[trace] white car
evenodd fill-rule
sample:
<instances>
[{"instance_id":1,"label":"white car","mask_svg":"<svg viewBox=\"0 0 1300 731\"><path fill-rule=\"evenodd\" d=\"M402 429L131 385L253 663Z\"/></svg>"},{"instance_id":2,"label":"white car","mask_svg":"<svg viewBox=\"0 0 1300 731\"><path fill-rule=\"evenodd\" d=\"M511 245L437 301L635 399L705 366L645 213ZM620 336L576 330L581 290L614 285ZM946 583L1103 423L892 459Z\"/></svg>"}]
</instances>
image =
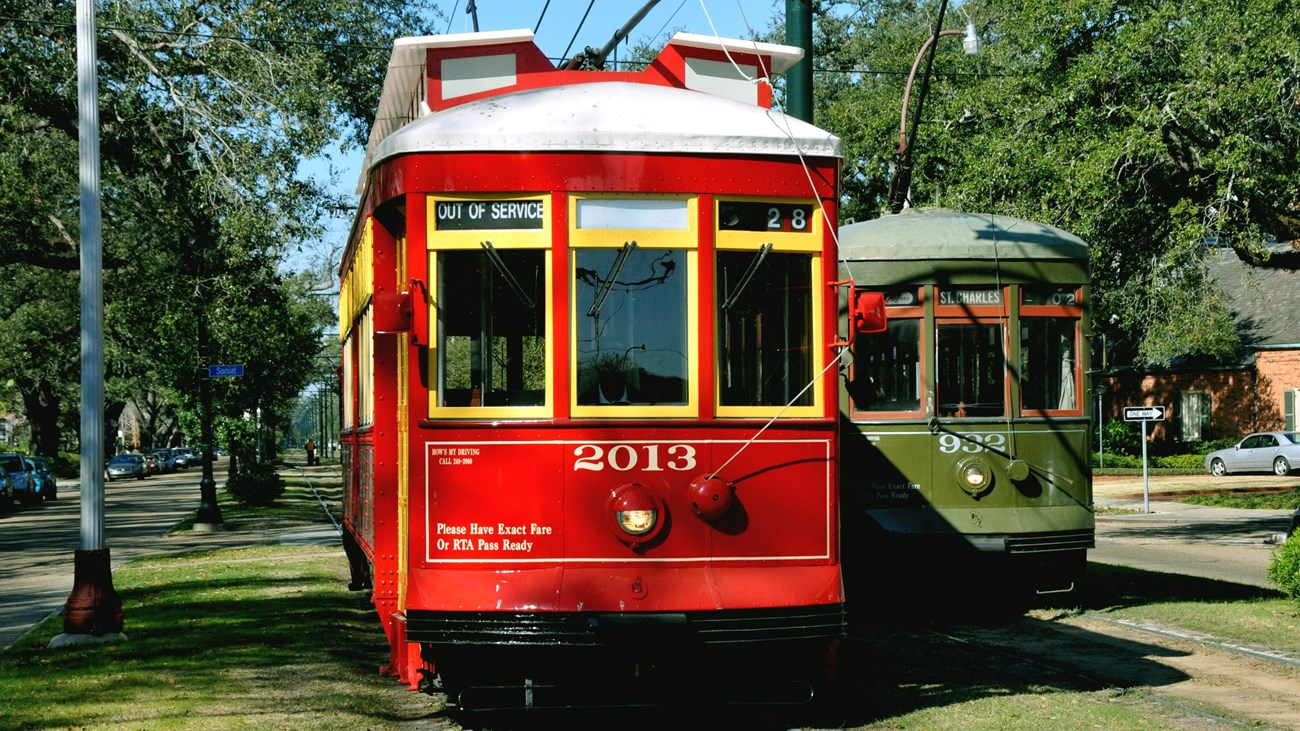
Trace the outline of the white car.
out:
<instances>
[{"instance_id":1,"label":"white car","mask_svg":"<svg viewBox=\"0 0 1300 731\"><path fill-rule=\"evenodd\" d=\"M1206 455L1204 462L1206 468L1212 475L1221 476L1231 473L1250 472L1271 472L1280 476L1288 475L1300 462L1300 433L1294 432L1269 431L1250 434L1234 447L1215 451Z\"/></svg>"}]
</instances>

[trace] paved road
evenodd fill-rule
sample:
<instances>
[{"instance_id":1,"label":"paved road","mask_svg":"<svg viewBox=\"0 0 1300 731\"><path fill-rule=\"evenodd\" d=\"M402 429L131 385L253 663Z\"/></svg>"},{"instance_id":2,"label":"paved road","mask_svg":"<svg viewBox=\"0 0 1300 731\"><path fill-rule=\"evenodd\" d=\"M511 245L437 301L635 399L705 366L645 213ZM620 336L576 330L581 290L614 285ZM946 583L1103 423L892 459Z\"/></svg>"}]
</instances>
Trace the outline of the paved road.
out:
<instances>
[{"instance_id":1,"label":"paved road","mask_svg":"<svg viewBox=\"0 0 1300 731\"><path fill-rule=\"evenodd\" d=\"M1241 510L1195 506L1190 504L1151 500L1149 513L1142 512L1146 503L1141 499L1097 499L1099 505L1135 511L1130 514L1100 514L1097 521L1097 546L1088 554L1091 561L1234 582L1273 589L1277 587L1267 578L1267 570L1278 541L1289 526L1292 510Z\"/></svg>"},{"instance_id":2,"label":"paved road","mask_svg":"<svg viewBox=\"0 0 1300 731\"><path fill-rule=\"evenodd\" d=\"M72 589L74 551L80 548L80 486L76 480L60 480L57 501L20 508L0 516L0 648L7 647L45 617L61 609ZM201 470L192 468L169 475L159 475L140 480L118 481L105 485L105 541L114 567L147 554L200 547L224 541L223 534L191 534L160 538L198 507Z\"/></svg>"}]
</instances>

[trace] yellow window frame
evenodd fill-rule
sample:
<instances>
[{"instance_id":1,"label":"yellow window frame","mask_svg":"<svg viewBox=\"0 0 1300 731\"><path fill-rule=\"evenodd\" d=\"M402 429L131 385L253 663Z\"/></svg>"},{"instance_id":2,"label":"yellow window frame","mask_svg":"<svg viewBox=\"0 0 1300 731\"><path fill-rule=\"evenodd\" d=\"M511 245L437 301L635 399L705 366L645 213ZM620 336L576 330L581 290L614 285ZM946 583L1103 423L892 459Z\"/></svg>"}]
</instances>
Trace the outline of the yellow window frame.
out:
<instances>
[{"instance_id":1,"label":"yellow window frame","mask_svg":"<svg viewBox=\"0 0 1300 731\"><path fill-rule=\"evenodd\" d=\"M568 199L569 245L573 248L604 248L623 245L626 241L635 241L640 248L698 248L699 234L698 227L698 198L691 196L660 194L634 195L624 194L592 194L570 195ZM579 201L639 201L662 200L682 201L686 203L686 227L681 229L609 228L578 228L578 213Z\"/></svg>"},{"instance_id":2,"label":"yellow window frame","mask_svg":"<svg viewBox=\"0 0 1300 731\"><path fill-rule=\"evenodd\" d=\"M718 299L717 266L714 267L715 280L710 289L711 299L709 304L714 322L714 407L716 415L721 418L770 418L778 415L794 418L813 418L822 416L824 408L822 390L817 384L827 376L828 359L831 355L822 313L827 292L823 284L823 262L820 253L821 236L816 237L819 245L815 252L803 245L793 246L772 241L772 234L757 233L763 239L742 247L736 241L730 246L717 249L729 251L745 250L757 252L763 243L773 243L772 253L788 253L809 254L811 299L810 304L811 316L809 346L812 350L810 374L815 380L811 387L812 403L805 406L766 405L760 406L745 406L725 405L721 404L723 370L721 333L722 329L717 317ZM751 232L738 232L748 236Z\"/></svg>"},{"instance_id":3,"label":"yellow window frame","mask_svg":"<svg viewBox=\"0 0 1300 731\"><path fill-rule=\"evenodd\" d=\"M427 340L430 344L426 377L429 384L428 417L432 419L528 419L549 418L553 417L555 398L555 377L551 346L554 342L553 311L546 317L544 337L546 344L544 401L541 406L439 406L438 373L440 341L438 331L438 254L443 251L481 250L483 241L490 241L495 249L532 249L544 251L545 292L543 304L550 310L553 304L553 267L550 253L552 223L550 195L538 194L523 195L491 194L456 196L445 195L427 197L428 244L427 265L429 292ZM463 202L514 201L537 201L543 204L543 229L488 229L468 231L437 231L436 226L436 204L449 201Z\"/></svg>"}]
</instances>

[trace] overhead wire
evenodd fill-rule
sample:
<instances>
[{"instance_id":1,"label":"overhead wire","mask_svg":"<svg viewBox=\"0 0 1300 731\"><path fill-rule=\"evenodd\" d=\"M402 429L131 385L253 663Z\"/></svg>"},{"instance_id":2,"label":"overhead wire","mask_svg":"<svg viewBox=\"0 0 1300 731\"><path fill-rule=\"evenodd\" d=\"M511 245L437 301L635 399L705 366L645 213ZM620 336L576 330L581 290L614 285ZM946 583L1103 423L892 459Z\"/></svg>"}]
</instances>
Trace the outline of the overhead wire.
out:
<instances>
[{"instance_id":1,"label":"overhead wire","mask_svg":"<svg viewBox=\"0 0 1300 731\"><path fill-rule=\"evenodd\" d=\"M834 357L786 404L715 470L709 479L715 477L752 444L811 388L824 378L831 368L839 365L849 351L849 344L840 345ZM803 151L790 126L789 117L780 107L780 103L773 99L773 105L780 113L780 120L784 122L784 127L769 112L768 118L790 141L806 177L813 198L817 204L827 231L831 234L838 255L839 247L838 234L830 219L822 199L818 194L815 182ZM758 49L753 30L749 25L741 7L740 13L755 54L759 61L760 77L750 77L732 57L716 28L705 4L705 0L699 0L701 9L714 35L729 62L740 76L753 84L766 83L771 86L770 77ZM837 258L837 264L845 262Z\"/></svg>"}]
</instances>

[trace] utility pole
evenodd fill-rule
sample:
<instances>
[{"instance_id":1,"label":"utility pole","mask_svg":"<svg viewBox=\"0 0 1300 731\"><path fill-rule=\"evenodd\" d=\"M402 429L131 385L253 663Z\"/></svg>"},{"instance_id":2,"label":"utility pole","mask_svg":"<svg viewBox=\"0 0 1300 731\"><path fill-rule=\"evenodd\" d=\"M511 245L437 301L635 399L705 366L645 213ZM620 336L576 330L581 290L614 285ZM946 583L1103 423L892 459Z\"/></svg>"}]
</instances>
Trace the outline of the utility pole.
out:
<instances>
[{"instance_id":1,"label":"utility pole","mask_svg":"<svg viewBox=\"0 0 1300 731\"><path fill-rule=\"evenodd\" d=\"M786 44L804 50L803 57L788 70L786 76L786 114L811 124L813 120L813 90L812 25L811 0L786 0Z\"/></svg>"},{"instance_id":2,"label":"utility pole","mask_svg":"<svg viewBox=\"0 0 1300 731\"><path fill-rule=\"evenodd\" d=\"M63 633L51 640L50 647L101 641L121 641L124 618L121 601L112 584L110 553L105 541L103 457L104 428L102 239L100 199L99 112L97 84L97 56L94 0L76 0L76 28L79 129L81 320L81 384L82 388L80 461L81 495L81 548L74 553L74 585L64 608Z\"/></svg>"}]
</instances>

